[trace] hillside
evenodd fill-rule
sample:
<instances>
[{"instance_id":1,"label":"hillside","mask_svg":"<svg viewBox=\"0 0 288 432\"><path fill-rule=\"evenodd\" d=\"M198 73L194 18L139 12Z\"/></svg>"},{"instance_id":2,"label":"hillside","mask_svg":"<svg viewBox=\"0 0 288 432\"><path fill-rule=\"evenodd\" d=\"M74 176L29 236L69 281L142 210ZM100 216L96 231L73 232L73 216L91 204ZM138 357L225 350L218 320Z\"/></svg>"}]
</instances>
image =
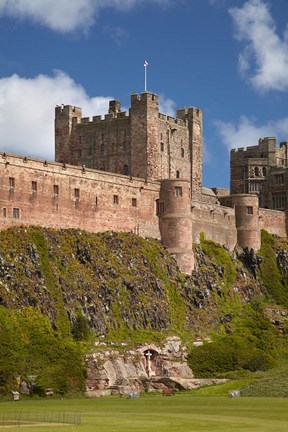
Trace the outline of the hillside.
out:
<instances>
[{"instance_id":1,"label":"hillside","mask_svg":"<svg viewBox=\"0 0 288 432\"><path fill-rule=\"evenodd\" d=\"M225 249L202 238L201 245L195 247L196 269L191 277L185 276L179 272L174 260L157 241L148 240L129 234L111 232L91 234L78 230L53 230L35 227L28 228L20 227L0 232L0 324L2 331L1 343L12 355L17 351L18 360L13 360L14 376L22 369L27 374L33 372L27 362L31 355L30 346L35 337L35 328L38 321L37 338L43 340L43 334L52 336L45 346L61 341L62 347L66 344L79 355L79 369L73 372L80 380L73 384L76 390L81 388L80 368L83 345L76 340L103 337L107 340L125 341L132 344L163 340L166 336L177 335L190 346L195 338L210 339L218 343L227 337L244 331L247 337L261 338L264 333L270 335L269 356L276 345L280 349L286 340L288 298L287 281L288 262L287 241L273 238L264 232L262 238L262 248L257 257L241 250L230 255ZM0 385L12 379L7 371L11 369L8 358L0 358ZM7 333L13 340L16 329L21 340L20 347L11 347L7 341ZM267 327L263 334L259 330L256 324L263 321ZM71 387L66 379L63 392ZM210 368L198 371L201 377ZM258 336L253 333L253 326L257 328ZM26 330L30 325L34 328L33 332ZM204 344L198 355L208 347ZM40 359L35 368L39 371ZM210 372L222 372L216 368ZM191 360L193 368L193 354Z\"/></svg>"}]
</instances>

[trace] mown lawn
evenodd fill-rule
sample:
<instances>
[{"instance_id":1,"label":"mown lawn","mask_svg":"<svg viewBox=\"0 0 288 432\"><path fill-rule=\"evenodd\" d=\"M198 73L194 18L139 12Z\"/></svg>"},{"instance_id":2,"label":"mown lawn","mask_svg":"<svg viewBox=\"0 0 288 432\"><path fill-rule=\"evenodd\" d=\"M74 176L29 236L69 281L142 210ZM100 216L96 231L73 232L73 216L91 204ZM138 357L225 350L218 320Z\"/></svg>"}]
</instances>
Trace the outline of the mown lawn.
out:
<instances>
[{"instance_id":1,"label":"mown lawn","mask_svg":"<svg viewBox=\"0 0 288 432\"><path fill-rule=\"evenodd\" d=\"M288 432L288 399L268 398L239 398L231 399L227 397L198 397L180 394L172 397L164 397L159 395L143 396L137 399L132 399L113 397L90 399L30 400L15 402L0 402L0 429L2 425L3 414L9 412L59 412L81 412L81 425L49 426L19 427L26 432L59 432L144 432L148 431L163 432L188 432L192 431L211 432L248 432L259 431ZM17 427L2 430L19 431Z\"/></svg>"}]
</instances>

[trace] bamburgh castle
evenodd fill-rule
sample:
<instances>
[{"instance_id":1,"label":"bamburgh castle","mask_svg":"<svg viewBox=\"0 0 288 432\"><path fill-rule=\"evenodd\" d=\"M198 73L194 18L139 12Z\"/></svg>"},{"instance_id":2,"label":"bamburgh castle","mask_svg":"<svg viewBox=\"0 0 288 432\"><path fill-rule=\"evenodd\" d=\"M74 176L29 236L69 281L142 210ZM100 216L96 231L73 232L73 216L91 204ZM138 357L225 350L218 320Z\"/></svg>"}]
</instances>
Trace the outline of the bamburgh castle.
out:
<instances>
[{"instance_id":1,"label":"bamburgh castle","mask_svg":"<svg viewBox=\"0 0 288 432\"><path fill-rule=\"evenodd\" d=\"M37 225L56 228L78 228L93 232L108 231L128 231L149 238L159 239L175 257L181 272L189 274L194 268L192 243L199 243L200 233L204 233L205 237L233 249L237 245L258 250L260 246L260 230L264 228L271 233L281 236L287 236L286 210L288 185L287 156L287 141L278 148L274 138L262 138L257 146L238 149L231 152L231 195L228 190L216 188L209 189L202 186L202 111L194 107L178 109L174 119L159 112L157 95L149 92L131 95L131 107L128 113L121 111L120 101L110 101L109 111L104 117L82 118L81 108L70 106L57 106L55 110L55 163L0 152L0 230L17 225Z\"/></svg>"}]
</instances>

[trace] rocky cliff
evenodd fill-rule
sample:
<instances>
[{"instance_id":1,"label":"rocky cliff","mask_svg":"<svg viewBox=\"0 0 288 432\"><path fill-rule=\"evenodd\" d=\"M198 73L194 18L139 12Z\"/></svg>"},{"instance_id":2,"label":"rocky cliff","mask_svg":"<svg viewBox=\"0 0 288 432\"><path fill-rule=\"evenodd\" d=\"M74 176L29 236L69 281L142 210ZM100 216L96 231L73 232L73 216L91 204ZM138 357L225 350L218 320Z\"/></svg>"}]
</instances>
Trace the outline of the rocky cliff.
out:
<instances>
[{"instance_id":1,"label":"rocky cliff","mask_svg":"<svg viewBox=\"0 0 288 432\"><path fill-rule=\"evenodd\" d=\"M143 348L142 359L137 367L145 371L143 352L151 350L151 343L157 346L150 354L163 352L166 338L177 337L190 346L210 340L213 335L228 334L236 329L245 305L259 298L266 300L265 317L282 332L286 331L288 299L287 288L287 241L264 236L262 248L257 257L252 251L236 250L232 254L220 246L201 238L201 245L194 246L197 267L190 277L180 273L173 258L157 241L144 239L133 234L111 232L91 234L78 230L54 230L35 227L19 227L0 232L0 305L5 309L21 311L29 306L39 311L48 318L57 333L69 337L80 315L88 325L96 342L87 363L91 380L96 373L100 381L108 378L99 369L91 370L91 363L108 361L103 352L107 351L107 346L101 347L100 342L106 344L117 340L117 350L121 352L121 343L126 344L128 351ZM164 361L179 361L176 357L168 360L164 354ZM117 382L118 373L111 372ZM178 378L182 375L177 372Z\"/></svg>"}]
</instances>

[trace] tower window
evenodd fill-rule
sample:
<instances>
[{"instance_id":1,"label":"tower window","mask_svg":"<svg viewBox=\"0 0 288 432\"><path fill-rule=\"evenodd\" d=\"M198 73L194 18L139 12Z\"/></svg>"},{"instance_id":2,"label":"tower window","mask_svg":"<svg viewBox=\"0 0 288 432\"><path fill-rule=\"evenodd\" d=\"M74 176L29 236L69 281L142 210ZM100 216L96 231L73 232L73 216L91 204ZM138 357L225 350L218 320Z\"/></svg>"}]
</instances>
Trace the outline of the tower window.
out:
<instances>
[{"instance_id":1,"label":"tower window","mask_svg":"<svg viewBox=\"0 0 288 432\"><path fill-rule=\"evenodd\" d=\"M175 196L179 197L182 196L182 187L175 187Z\"/></svg>"},{"instance_id":2,"label":"tower window","mask_svg":"<svg viewBox=\"0 0 288 432\"><path fill-rule=\"evenodd\" d=\"M176 178L179 179L180 177L180 172L178 169L176 172Z\"/></svg>"},{"instance_id":3,"label":"tower window","mask_svg":"<svg viewBox=\"0 0 288 432\"><path fill-rule=\"evenodd\" d=\"M3 217L6 218L7 216L7 209L5 208L3 208Z\"/></svg>"},{"instance_id":4,"label":"tower window","mask_svg":"<svg viewBox=\"0 0 288 432\"><path fill-rule=\"evenodd\" d=\"M137 199L136 198L132 198L132 207L137 207Z\"/></svg>"},{"instance_id":5,"label":"tower window","mask_svg":"<svg viewBox=\"0 0 288 432\"><path fill-rule=\"evenodd\" d=\"M9 177L9 186L10 190L13 190L15 186L15 179L13 177Z\"/></svg>"},{"instance_id":6,"label":"tower window","mask_svg":"<svg viewBox=\"0 0 288 432\"><path fill-rule=\"evenodd\" d=\"M118 195L114 195L113 198L113 203L118 205L119 203L119 199Z\"/></svg>"},{"instance_id":7,"label":"tower window","mask_svg":"<svg viewBox=\"0 0 288 432\"><path fill-rule=\"evenodd\" d=\"M164 144L165 143L161 142L160 146L162 153L164 150Z\"/></svg>"},{"instance_id":8,"label":"tower window","mask_svg":"<svg viewBox=\"0 0 288 432\"><path fill-rule=\"evenodd\" d=\"M36 181L32 181L32 192L35 193L37 192L37 182Z\"/></svg>"},{"instance_id":9,"label":"tower window","mask_svg":"<svg viewBox=\"0 0 288 432\"><path fill-rule=\"evenodd\" d=\"M59 186L57 185L53 185L53 190L54 198L58 198L59 192Z\"/></svg>"},{"instance_id":10,"label":"tower window","mask_svg":"<svg viewBox=\"0 0 288 432\"><path fill-rule=\"evenodd\" d=\"M74 195L75 199L78 199L79 201L80 195L80 190L77 188L75 188L74 191Z\"/></svg>"},{"instance_id":11,"label":"tower window","mask_svg":"<svg viewBox=\"0 0 288 432\"><path fill-rule=\"evenodd\" d=\"M247 206L247 214L252 215L253 213L253 207L251 206Z\"/></svg>"},{"instance_id":12,"label":"tower window","mask_svg":"<svg viewBox=\"0 0 288 432\"><path fill-rule=\"evenodd\" d=\"M164 202L159 202L159 200L156 200L156 213L158 216L162 214L163 212L164 214Z\"/></svg>"},{"instance_id":13,"label":"tower window","mask_svg":"<svg viewBox=\"0 0 288 432\"><path fill-rule=\"evenodd\" d=\"M185 153L184 148L181 148L181 157L184 157Z\"/></svg>"}]
</instances>

